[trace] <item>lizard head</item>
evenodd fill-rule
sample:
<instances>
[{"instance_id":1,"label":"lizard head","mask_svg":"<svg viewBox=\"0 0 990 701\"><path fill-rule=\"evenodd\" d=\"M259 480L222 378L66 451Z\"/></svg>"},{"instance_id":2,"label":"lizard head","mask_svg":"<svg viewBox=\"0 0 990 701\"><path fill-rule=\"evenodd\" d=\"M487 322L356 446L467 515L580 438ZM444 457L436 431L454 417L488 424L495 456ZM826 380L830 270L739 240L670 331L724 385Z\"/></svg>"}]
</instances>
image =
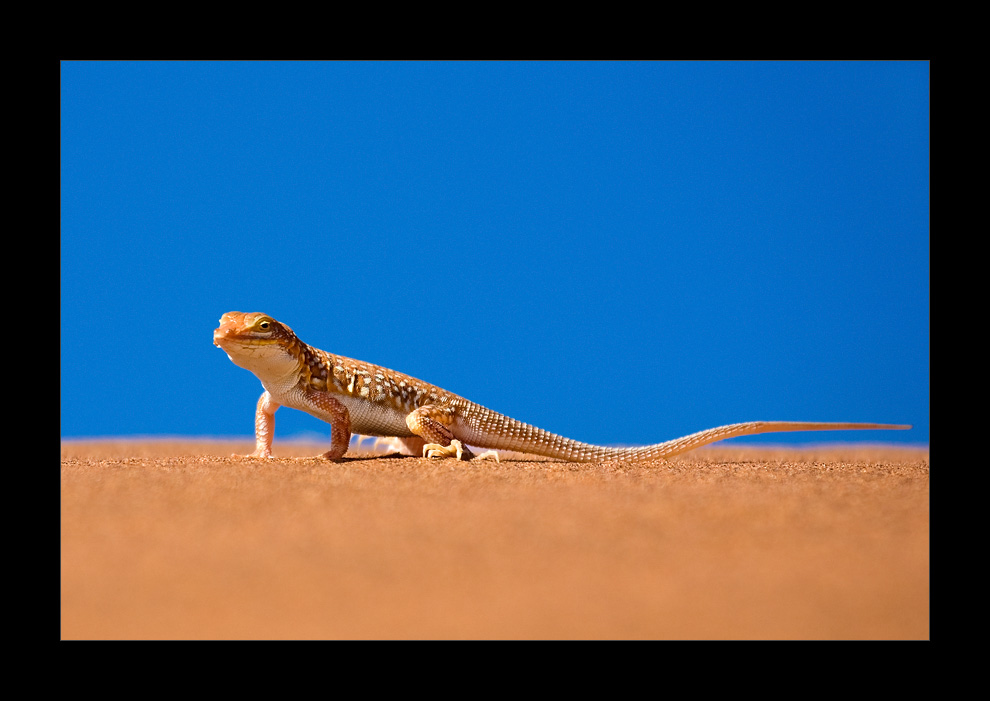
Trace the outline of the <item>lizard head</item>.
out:
<instances>
[{"instance_id":1,"label":"lizard head","mask_svg":"<svg viewBox=\"0 0 990 701\"><path fill-rule=\"evenodd\" d=\"M227 312L221 317L219 327L214 331L213 344L224 350L235 364L250 370L257 375L289 372L297 366L299 360L297 350L300 342L292 330L286 325L263 313Z\"/></svg>"}]
</instances>

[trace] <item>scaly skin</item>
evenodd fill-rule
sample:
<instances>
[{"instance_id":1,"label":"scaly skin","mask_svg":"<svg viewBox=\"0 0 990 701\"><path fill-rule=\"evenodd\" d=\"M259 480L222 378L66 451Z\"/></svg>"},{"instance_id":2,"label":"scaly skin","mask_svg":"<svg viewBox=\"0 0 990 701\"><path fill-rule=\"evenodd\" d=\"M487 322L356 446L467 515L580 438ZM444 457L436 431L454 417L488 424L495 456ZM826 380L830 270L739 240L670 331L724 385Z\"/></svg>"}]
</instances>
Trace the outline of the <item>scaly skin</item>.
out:
<instances>
[{"instance_id":1,"label":"scaly skin","mask_svg":"<svg viewBox=\"0 0 990 701\"><path fill-rule=\"evenodd\" d=\"M650 459L670 457L710 443L732 437L771 432L860 429L908 429L907 425L864 423L756 421L721 426L662 443L642 447L618 448L592 445L569 439L505 416L434 385L390 369L322 351L301 341L289 327L262 313L227 312L214 333L214 344L223 349L234 363L253 372L265 387L255 411L256 449L251 457L270 458L274 427L274 412L283 405L304 411L331 424L331 448L322 456L333 461L344 457L352 434L395 437L407 447L428 457L497 458L496 450L508 450L579 462L592 462L613 459ZM465 445L491 450L475 457Z\"/></svg>"}]
</instances>

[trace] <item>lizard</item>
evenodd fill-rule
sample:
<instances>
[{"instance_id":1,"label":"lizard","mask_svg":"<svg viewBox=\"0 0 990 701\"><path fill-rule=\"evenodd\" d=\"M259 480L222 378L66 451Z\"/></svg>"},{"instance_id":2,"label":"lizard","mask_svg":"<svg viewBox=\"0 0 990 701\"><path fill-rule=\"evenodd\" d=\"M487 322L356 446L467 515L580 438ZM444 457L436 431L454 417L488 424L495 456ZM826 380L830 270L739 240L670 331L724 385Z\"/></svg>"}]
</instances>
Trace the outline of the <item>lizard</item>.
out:
<instances>
[{"instance_id":1,"label":"lizard","mask_svg":"<svg viewBox=\"0 0 990 701\"><path fill-rule=\"evenodd\" d=\"M226 352L233 363L254 373L265 388L257 403L255 418L256 450L247 457L270 458L274 432L274 414L281 405L303 411L331 424L331 446L321 457L334 461L344 458L352 434L393 437L407 449L428 458L498 458L497 450L506 450L577 462L595 462L613 459L664 459L726 438L772 432L862 429L910 429L910 425L871 423L775 421L752 421L719 426L661 443L638 447L605 447L572 440L506 416L439 387L394 370L323 351L302 341L287 325L264 313L225 312L214 332L214 344ZM468 446L490 450L477 456Z\"/></svg>"}]
</instances>

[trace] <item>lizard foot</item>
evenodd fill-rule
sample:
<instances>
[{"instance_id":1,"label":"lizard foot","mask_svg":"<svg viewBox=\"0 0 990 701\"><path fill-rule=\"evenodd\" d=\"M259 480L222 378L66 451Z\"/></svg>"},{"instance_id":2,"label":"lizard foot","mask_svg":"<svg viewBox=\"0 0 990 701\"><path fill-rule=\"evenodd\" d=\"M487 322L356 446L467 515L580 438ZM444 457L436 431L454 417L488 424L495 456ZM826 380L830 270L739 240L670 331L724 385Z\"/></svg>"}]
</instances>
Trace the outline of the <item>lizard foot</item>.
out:
<instances>
[{"instance_id":1,"label":"lizard foot","mask_svg":"<svg viewBox=\"0 0 990 701\"><path fill-rule=\"evenodd\" d=\"M238 454L232 454L231 457L238 458L247 458L270 459L274 459L274 458L270 451L262 451L256 450L251 453L246 455Z\"/></svg>"},{"instance_id":2,"label":"lizard foot","mask_svg":"<svg viewBox=\"0 0 990 701\"><path fill-rule=\"evenodd\" d=\"M444 458L455 457L459 460L464 459L470 459L471 454L458 439L452 439L449 446L445 446L435 443L431 443L423 445L423 457L430 458ZM465 454L469 457L464 458Z\"/></svg>"},{"instance_id":3,"label":"lizard foot","mask_svg":"<svg viewBox=\"0 0 990 701\"><path fill-rule=\"evenodd\" d=\"M488 451L479 455L475 455L470 449L466 447L457 439L452 439L449 446L444 446L434 443L424 445L423 450L423 456L429 458L442 458L455 457L459 460L489 460L493 459L499 463L499 454L495 451Z\"/></svg>"}]
</instances>

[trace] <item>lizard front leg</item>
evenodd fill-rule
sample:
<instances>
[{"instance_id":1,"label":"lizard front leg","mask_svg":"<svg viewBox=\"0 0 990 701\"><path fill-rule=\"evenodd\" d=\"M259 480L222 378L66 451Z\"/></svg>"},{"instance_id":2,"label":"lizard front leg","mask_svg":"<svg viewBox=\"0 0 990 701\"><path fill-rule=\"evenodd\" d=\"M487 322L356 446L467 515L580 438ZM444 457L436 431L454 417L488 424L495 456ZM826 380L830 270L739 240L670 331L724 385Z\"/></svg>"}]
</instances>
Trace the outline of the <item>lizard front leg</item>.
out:
<instances>
[{"instance_id":1,"label":"lizard front leg","mask_svg":"<svg viewBox=\"0 0 990 701\"><path fill-rule=\"evenodd\" d=\"M459 440L455 437L450 427L454 419L453 409L449 407L431 405L427 405L410 412L406 417L407 427L416 435L424 440L423 457L434 458L455 457L459 460L484 459L494 459L498 462L498 454L492 450L477 456Z\"/></svg>"},{"instance_id":2,"label":"lizard front leg","mask_svg":"<svg viewBox=\"0 0 990 701\"><path fill-rule=\"evenodd\" d=\"M339 460L345 454L350 442L350 419L348 410L339 400L325 392L306 389L305 398L310 413L331 425L331 449L320 456L330 460ZM247 457L253 457L267 459L272 458L271 450L274 434L275 412L281 405L274 401L270 393L266 390L258 400L255 419L256 450Z\"/></svg>"},{"instance_id":3,"label":"lizard front leg","mask_svg":"<svg viewBox=\"0 0 990 701\"><path fill-rule=\"evenodd\" d=\"M274 435L275 412L280 406L272 397L270 393L266 390L260 397L257 404L255 420L256 450L246 457L271 458L271 447Z\"/></svg>"},{"instance_id":4,"label":"lizard front leg","mask_svg":"<svg viewBox=\"0 0 990 701\"><path fill-rule=\"evenodd\" d=\"M348 449L351 436L351 424L349 412L345 405L332 395L327 392L307 388L304 392L310 413L331 425L331 448L321 456L334 461L341 459Z\"/></svg>"}]
</instances>

